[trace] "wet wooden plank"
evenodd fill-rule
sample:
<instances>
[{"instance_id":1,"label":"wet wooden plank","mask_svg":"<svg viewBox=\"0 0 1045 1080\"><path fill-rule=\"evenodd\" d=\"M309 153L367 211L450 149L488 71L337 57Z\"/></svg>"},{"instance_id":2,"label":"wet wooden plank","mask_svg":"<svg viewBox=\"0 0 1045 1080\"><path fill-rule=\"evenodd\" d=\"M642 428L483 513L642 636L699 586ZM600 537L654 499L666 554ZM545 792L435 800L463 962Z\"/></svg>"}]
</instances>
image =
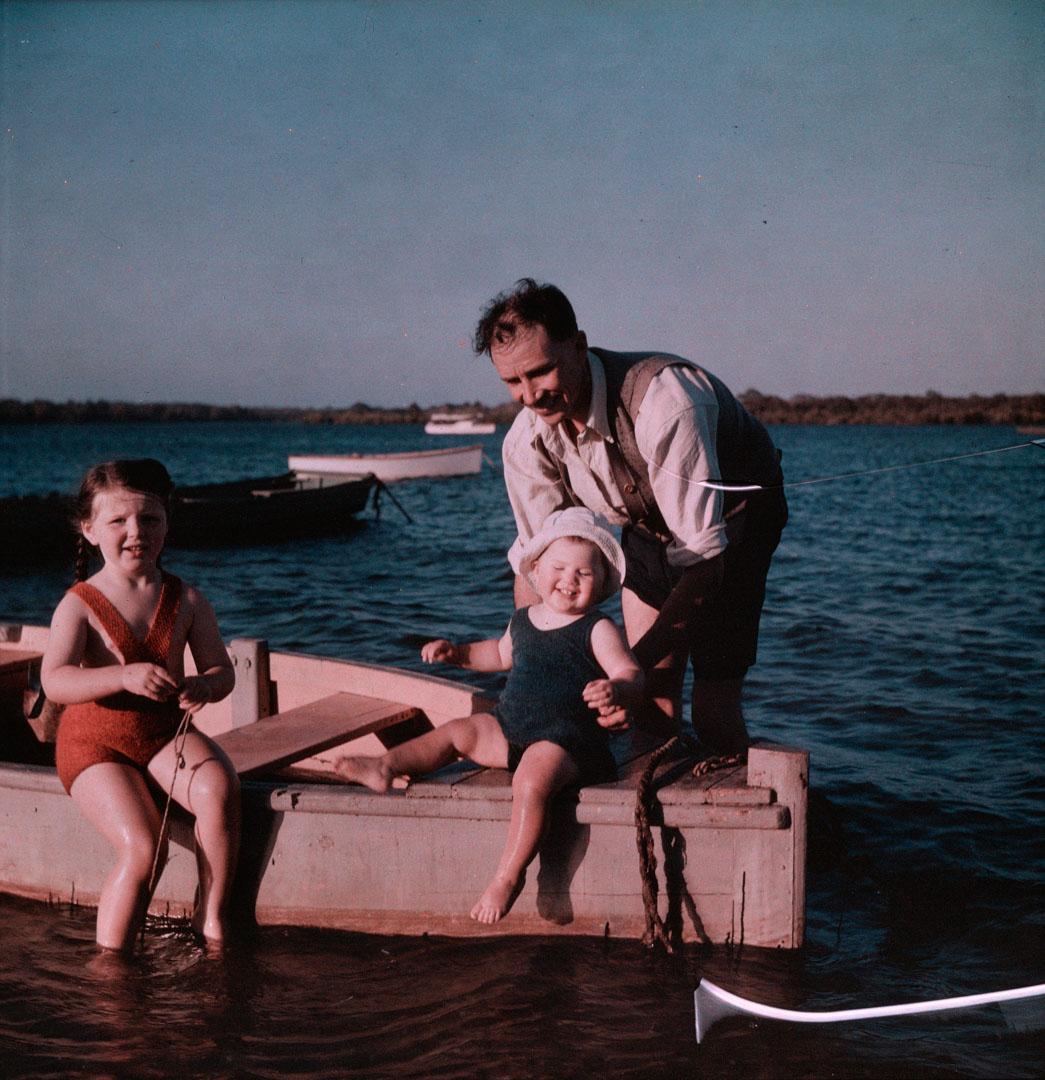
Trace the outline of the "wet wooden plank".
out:
<instances>
[{"instance_id":1,"label":"wet wooden plank","mask_svg":"<svg viewBox=\"0 0 1045 1080\"><path fill-rule=\"evenodd\" d=\"M254 723L219 734L213 738L229 756L240 775L249 776L277 769L351 739L375 732L410 719L419 711L412 706L357 694L341 692L291 710L260 719Z\"/></svg>"},{"instance_id":2,"label":"wet wooden plank","mask_svg":"<svg viewBox=\"0 0 1045 1080\"><path fill-rule=\"evenodd\" d=\"M451 798L455 785L488 770L467 760L459 760L435 772L409 782L406 788L406 794L413 798Z\"/></svg>"},{"instance_id":3,"label":"wet wooden plank","mask_svg":"<svg viewBox=\"0 0 1045 1080\"><path fill-rule=\"evenodd\" d=\"M767 805L774 800L774 792L767 787L749 785L745 764L718 769L698 778L688 772L659 794L663 803L699 802L708 804L737 805Z\"/></svg>"}]
</instances>

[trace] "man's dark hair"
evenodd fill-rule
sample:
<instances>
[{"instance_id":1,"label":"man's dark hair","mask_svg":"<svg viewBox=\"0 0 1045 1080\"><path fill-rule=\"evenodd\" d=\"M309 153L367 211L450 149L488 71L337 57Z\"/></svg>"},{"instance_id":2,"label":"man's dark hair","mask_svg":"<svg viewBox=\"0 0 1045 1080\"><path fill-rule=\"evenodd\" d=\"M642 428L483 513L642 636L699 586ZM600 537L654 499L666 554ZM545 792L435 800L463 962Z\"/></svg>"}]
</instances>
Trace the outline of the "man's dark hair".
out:
<instances>
[{"instance_id":1,"label":"man's dark hair","mask_svg":"<svg viewBox=\"0 0 1045 1080\"><path fill-rule=\"evenodd\" d=\"M485 308L475 331L473 346L476 355L489 354L492 344L505 345L511 342L520 328L543 326L551 341L560 342L574 337L578 331L577 321L571 304L563 292L552 284L539 284L532 278L521 278L512 288L497 295Z\"/></svg>"}]
</instances>

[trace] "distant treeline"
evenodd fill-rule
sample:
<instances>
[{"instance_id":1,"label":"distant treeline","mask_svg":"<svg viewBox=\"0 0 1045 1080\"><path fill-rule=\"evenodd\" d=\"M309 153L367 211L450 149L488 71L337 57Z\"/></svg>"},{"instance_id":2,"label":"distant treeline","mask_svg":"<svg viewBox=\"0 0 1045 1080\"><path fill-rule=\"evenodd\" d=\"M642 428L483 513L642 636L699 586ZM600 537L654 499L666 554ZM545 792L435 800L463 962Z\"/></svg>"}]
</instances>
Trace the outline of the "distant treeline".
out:
<instances>
[{"instance_id":1,"label":"distant treeline","mask_svg":"<svg viewBox=\"0 0 1045 1080\"><path fill-rule=\"evenodd\" d=\"M748 390L739 396L745 407L762 421L770 424L993 425L1045 425L1045 394L948 397L932 392L920 396L875 394L856 397L797 395L787 399ZM284 421L323 424L422 424L434 413L462 412L501 424L511 423L519 408L511 402L491 407L474 403L422 408L414 404L400 408L375 408L360 402L345 408L269 408L176 403L156 404L99 401L59 403L39 400L26 402L0 398L0 423L66 423L152 421Z\"/></svg>"},{"instance_id":2,"label":"distant treeline","mask_svg":"<svg viewBox=\"0 0 1045 1080\"><path fill-rule=\"evenodd\" d=\"M232 406L191 403L140 403L97 401L63 403L40 400L25 402L12 399L0 399L0 423L45 423L133 422L152 421L173 422L280 421L322 424L418 424L426 422L433 413L452 411L476 415L502 423L510 423L518 410L512 403L490 408L479 403L422 408L415 404L399 408L376 408L360 402L344 408L309 408Z\"/></svg>"},{"instance_id":3,"label":"distant treeline","mask_svg":"<svg viewBox=\"0 0 1045 1080\"><path fill-rule=\"evenodd\" d=\"M872 425L1045 425L1045 394L947 397L931 391L923 395L865 395L857 397L797 395L787 399L762 394L755 390L749 390L739 396L746 408L763 422L771 424Z\"/></svg>"}]
</instances>

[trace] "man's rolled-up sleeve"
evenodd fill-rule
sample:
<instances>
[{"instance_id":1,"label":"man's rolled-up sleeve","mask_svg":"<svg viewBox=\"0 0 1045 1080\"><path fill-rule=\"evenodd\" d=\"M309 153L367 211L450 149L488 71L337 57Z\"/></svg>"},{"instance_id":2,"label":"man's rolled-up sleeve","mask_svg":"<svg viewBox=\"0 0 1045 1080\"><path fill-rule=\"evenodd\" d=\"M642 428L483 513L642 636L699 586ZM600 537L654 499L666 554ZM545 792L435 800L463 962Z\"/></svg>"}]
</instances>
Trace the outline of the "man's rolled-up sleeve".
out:
<instances>
[{"instance_id":1,"label":"man's rolled-up sleeve","mask_svg":"<svg viewBox=\"0 0 1045 1080\"><path fill-rule=\"evenodd\" d=\"M635 432L638 449L649 464L649 477L658 506L672 537L667 549L668 562L675 567L685 567L720 554L727 546L722 493L702 485L699 481L718 480L720 475L716 449L718 406L710 386L705 389L690 369L667 368L652 380L636 419Z\"/></svg>"}]
</instances>

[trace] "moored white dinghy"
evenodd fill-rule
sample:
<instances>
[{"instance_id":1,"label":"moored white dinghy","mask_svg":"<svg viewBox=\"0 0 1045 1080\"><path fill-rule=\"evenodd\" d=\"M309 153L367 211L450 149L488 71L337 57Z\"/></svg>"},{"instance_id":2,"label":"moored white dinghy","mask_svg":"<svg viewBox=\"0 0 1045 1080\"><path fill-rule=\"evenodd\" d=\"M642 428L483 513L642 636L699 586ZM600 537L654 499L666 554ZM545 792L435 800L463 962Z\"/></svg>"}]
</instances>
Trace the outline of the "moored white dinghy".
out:
<instances>
[{"instance_id":1,"label":"moored white dinghy","mask_svg":"<svg viewBox=\"0 0 1045 1080\"><path fill-rule=\"evenodd\" d=\"M1045 996L1045 984L923 1002L831 1011L803 1011L780 1008L751 1001L729 992L703 978L694 993L696 1033L698 1044L716 1022L730 1015L747 1015L799 1023L833 1023L902 1015L947 1011L991 1004L999 1004Z\"/></svg>"},{"instance_id":2,"label":"moored white dinghy","mask_svg":"<svg viewBox=\"0 0 1045 1080\"><path fill-rule=\"evenodd\" d=\"M457 476L475 474L481 471L483 452L482 443L429 450L364 454L311 454L289 455L288 468L299 478L312 480L324 478L331 481L343 476L371 473L384 483L420 478Z\"/></svg>"}]
</instances>

